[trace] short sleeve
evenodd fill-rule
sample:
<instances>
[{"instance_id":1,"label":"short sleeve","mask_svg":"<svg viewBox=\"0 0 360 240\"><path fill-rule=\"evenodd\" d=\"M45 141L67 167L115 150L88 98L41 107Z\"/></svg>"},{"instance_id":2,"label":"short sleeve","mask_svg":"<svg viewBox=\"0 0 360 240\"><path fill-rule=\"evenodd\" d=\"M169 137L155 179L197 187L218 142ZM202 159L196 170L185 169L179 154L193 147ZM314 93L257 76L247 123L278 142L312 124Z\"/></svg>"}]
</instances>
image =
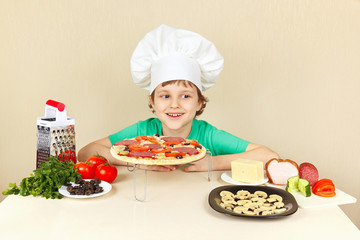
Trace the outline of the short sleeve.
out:
<instances>
[{"instance_id":1,"label":"short sleeve","mask_svg":"<svg viewBox=\"0 0 360 240\"><path fill-rule=\"evenodd\" d=\"M118 132L108 136L110 140L112 145L117 142L125 139L132 138L137 136L138 128L138 123L136 123L132 125L123 129Z\"/></svg>"},{"instance_id":2,"label":"short sleeve","mask_svg":"<svg viewBox=\"0 0 360 240\"><path fill-rule=\"evenodd\" d=\"M246 140L240 138L225 131L220 130L203 120L198 120L194 119L192 129L189 138L197 140L205 147L212 152L212 156L240 153L245 152L247 147L250 142Z\"/></svg>"},{"instance_id":3,"label":"short sleeve","mask_svg":"<svg viewBox=\"0 0 360 240\"><path fill-rule=\"evenodd\" d=\"M212 144L214 153L212 154L217 155L219 155L232 154L245 152L247 147L250 142L246 140L242 139L227 132L222 130L217 130L213 132L212 137Z\"/></svg>"}]
</instances>

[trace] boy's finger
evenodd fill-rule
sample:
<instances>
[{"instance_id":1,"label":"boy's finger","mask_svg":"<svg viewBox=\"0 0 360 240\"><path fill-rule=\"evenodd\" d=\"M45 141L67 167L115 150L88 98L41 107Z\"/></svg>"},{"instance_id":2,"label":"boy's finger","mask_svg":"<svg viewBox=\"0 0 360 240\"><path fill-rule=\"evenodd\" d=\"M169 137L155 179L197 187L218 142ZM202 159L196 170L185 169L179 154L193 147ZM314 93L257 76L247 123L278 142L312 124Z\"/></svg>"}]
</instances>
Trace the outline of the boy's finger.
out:
<instances>
[{"instance_id":1,"label":"boy's finger","mask_svg":"<svg viewBox=\"0 0 360 240\"><path fill-rule=\"evenodd\" d=\"M184 167L184 171L187 172L195 171L196 169L196 165L188 165Z\"/></svg>"}]
</instances>

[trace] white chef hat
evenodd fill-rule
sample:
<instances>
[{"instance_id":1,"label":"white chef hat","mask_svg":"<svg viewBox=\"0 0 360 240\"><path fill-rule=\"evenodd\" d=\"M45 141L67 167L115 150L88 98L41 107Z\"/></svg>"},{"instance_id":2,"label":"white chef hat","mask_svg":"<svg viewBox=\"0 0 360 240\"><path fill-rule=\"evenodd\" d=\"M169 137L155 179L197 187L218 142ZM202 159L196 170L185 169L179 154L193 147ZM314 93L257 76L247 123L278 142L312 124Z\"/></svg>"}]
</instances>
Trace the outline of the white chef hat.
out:
<instances>
[{"instance_id":1,"label":"white chef hat","mask_svg":"<svg viewBox=\"0 0 360 240\"><path fill-rule=\"evenodd\" d=\"M186 30L174 28L163 24L152 31L146 34L144 38L139 42L131 58L131 71L134 82L142 88L149 90L150 94L161 83L172 80L187 80L193 83L198 87L201 92L214 85L219 75L223 68L224 60L213 43L196 33Z\"/></svg>"}]
</instances>

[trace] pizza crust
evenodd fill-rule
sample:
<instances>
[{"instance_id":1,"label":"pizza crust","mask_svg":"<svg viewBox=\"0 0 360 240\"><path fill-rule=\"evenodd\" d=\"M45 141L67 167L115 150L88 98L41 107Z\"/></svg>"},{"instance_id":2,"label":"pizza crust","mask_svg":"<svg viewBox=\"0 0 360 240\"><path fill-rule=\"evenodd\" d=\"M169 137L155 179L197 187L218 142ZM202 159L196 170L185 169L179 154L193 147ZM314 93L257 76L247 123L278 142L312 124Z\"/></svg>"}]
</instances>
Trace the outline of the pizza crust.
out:
<instances>
[{"instance_id":1,"label":"pizza crust","mask_svg":"<svg viewBox=\"0 0 360 240\"><path fill-rule=\"evenodd\" d=\"M200 160L206 156L207 150L200 143L201 149L198 149L198 154L184 156L182 159L178 159L174 157L167 157L163 154L156 155L155 158L138 158L130 157L118 154L117 146L112 146L110 150L112 156L115 158L124 162L135 164L150 165L175 165L184 164Z\"/></svg>"}]
</instances>

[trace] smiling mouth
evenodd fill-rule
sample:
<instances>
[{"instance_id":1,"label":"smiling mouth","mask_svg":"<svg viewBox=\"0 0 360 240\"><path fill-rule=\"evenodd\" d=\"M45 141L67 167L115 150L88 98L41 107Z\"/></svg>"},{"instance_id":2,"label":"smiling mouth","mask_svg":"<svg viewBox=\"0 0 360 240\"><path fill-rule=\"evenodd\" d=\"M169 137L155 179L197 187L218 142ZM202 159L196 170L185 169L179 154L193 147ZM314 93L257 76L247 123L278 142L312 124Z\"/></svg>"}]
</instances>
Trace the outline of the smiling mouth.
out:
<instances>
[{"instance_id":1,"label":"smiling mouth","mask_svg":"<svg viewBox=\"0 0 360 240\"><path fill-rule=\"evenodd\" d=\"M168 116L173 117L179 117L183 115L182 113L167 113Z\"/></svg>"}]
</instances>

